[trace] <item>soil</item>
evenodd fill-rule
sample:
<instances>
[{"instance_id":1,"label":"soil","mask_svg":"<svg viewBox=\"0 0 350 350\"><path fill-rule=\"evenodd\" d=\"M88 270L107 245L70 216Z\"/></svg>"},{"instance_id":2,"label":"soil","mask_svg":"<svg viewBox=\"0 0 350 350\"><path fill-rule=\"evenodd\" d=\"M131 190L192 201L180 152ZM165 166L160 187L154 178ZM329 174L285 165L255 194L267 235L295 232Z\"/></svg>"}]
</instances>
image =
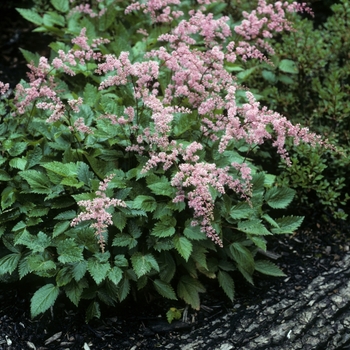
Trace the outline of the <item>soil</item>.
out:
<instances>
[{"instance_id":1,"label":"soil","mask_svg":"<svg viewBox=\"0 0 350 350\"><path fill-rule=\"evenodd\" d=\"M179 336L234 309L238 305L247 306L262 303L268 293L278 295L279 291L292 288L298 291L304 290L315 277L334 266L349 250L350 223L321 219L324 215L318 210L303 213L307 218L301 229L293 235L282 235L269 238L268 249L272 256L278 259L274 261L288 277L276 278L256 274L254 277L255 285L251 286L239 275L235 276L236 296L232 304L216 285L208 280L206 284L207 292L202 295L202 306L199 312L189 309L185 322L179 321L168 324L164 315L170 307L185 308L182 302L175 303L160 299L146 300L135 300L131 297L122 305L112 309L102 309L102 320L94 320L87 325L84 321L84 305L78 310L64 299L58 299L54 309L35 319L30 318L30 299L36 287L27 283L0 284L0 350L41 349L149 349L164 348L170 341L175 343ZM0 27L0 81L9 82L13 88L19 80L25 76L26 63L22 57L19 47L38 52L42 55L47 54L47 44L51 41L49 37L41 35L38 41L38 34L31 33L32 27L11 8L2 8Z\"/></svg>"}]
</instances>

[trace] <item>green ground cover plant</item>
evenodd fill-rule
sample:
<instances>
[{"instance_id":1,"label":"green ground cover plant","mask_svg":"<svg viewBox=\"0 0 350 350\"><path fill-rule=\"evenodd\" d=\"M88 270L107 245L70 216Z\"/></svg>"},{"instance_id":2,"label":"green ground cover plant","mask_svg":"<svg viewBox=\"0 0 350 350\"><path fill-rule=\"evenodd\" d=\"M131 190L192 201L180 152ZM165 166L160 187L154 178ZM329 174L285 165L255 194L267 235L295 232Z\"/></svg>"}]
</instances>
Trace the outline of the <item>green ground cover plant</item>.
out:
<instances>
[{"instance_id":1,"label":"green ground cover plant","mask_svg":"<svg viewBox=\"0 0 350 350\"><path fill-rule=\"evenodd\" d=\"M300 123L315 132L326 137L348 156L344 156L328 152L321 148L302 145L290 149L291 167L281 162L268 151L264 160L264 167L277 176L277 182L298 191L293 204L311 208L314 204L323 207L328 216L343 219L347 218L349 195L348 169L350 165L348 157L350 145L349 132L350 128L349 117L350 108L348 103L350 90L349 79L349 56L350 4L348 0L342 0L331 6L331 14L325 22L316 26L311 19L296 16L292 26L296 29L289 34L271 40L275 53L271 58L275 65L256 65L246 61L244 68L245 73L243 83L250 87L254 83L254 91L259 94L259 102L287 116L293 123Z\"/></svg>"},{"instance_id":2,"label":"green ground cover plant","mask_svg":"<svg viewBox=\"0 0 350 350\"><path fill-rule=\"evenodd\" d=\"M225 2L174 0L135 2L108 0L97 0L86 3L64 0L51 0L46 13L40 13L40 7L18 9L22 16L38 26L35 30L52 36L51 56L47 58L22 50L29 64L28 79L20 82L9 97L9 85L1 82L0 169L1 194L0 231L1 243L0 274L3 279L36 281L39 285L31 300L31 315L35 317L52 307L61 292L77 307L83 299L91 301L86 312L86 321L100 316L100 303L114 306L138 293L156 293L171 300L181 299L195 309L200 309L200 294L205 292L205 279L215 279L230 300L234 299L233 271L239 271L250 284L256 272L274 276L285 275L276 265L256 254L267 249L265 236L291 233L299 227L304 218L280 213L293 201L294 189L276 184L276 177L257 161L261 157L263 145L268 142L287 165L293 164L286 149L288 142L326 149L333 148L315 134L257 102L258 95L243 87L244 64L251 61L258 67L268 63L273 50L268 41L273 34L291 30L290 14L308 9L301 4L259 1L257 9L242 13L244 19L221 15L229 6ZM168 321L179 317L176 309L169 309Z\"/></svg>"}]
</instances>

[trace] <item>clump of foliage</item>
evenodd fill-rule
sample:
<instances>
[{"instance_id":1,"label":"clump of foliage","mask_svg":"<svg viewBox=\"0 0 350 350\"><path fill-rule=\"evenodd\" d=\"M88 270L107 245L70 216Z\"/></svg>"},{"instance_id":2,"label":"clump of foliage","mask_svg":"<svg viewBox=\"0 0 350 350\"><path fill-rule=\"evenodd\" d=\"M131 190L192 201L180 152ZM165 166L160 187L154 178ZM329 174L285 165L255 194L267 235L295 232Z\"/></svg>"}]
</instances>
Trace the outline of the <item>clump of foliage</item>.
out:
<instances>
[{"instance_id":1,"label":"clump of foliage","mask_svg":"<svg viewBox=\"0 0 350 350\"><path fill-rule=\"evenodd\" d=\"M350 42L349 38L350 22L350 4L348 0L342 0L331 6L333 14L320 27L315 28L312 20L297 15L294 22L295 31L270 41L276 53L271 59L274 65L263 65L257 66L248 61L245 65L242 82L250 86L254 83L255 90L259 95L259 101L286 116L295 123L301 123L329 140L343 151L343 155L326 152L321 148L304 145L291 149L291 166L281 163L269 152L264 159L264 163L270 171L278 176L277 183L296 189L295 204L311 207L318 203L335 218L346 219L350 190L347 178L347 170L350 166L349 159L350 143L350 107L348 102L350 90L349 79L350 65L349 60ZM271 164L268 168L269 158Z\"/></svg>"},{"instance_id":2,"label":"clump of foliage","mask_svg":"<svg viewBox=\"0 0 350 350\"><path fill-rule=\"evenodd\" d=\"M285 14L304 9L297 3L268 5L260 0L257 12L243 13L245 20L238 22L221 14L228 4L208 1L180 1L175 0L136 2L106 0L92 1L88 4L75 4L66 0L51 0L52 10L41 16L33 9L17 9L25 18L37 25L36 31L45 32L53 36L51 58L47 58L22 50L29 63L28 81L23 80L17 85L14 95L5 97L8 85L1 82L1 120L0 130L1 194L0 231L1 243L0 274L22 279L38 276L42 284L32 297L31 312L33 317L51 308L60 292L76 306L84 299L91 300L85 316L87 320L100 316L100 301L113 307L133 293L155 293L172 300L179 298L197 310L200 306L200 294L205 292L203 278L216 279L230 300L234 299L234 281L231 273L237 270L252 284L254 271L275 276L285 275L277 266L257 255L259 250L266 251L266 235L291 233L299 227L303 217L273 216L272 211L286 208L293 198L295 190L275 185L275 177L255 164L254 157L266 141L270 141L285 162L291 164L285 145L287 139L326 147L319 137L298 125L294 125L281 115L261 106L252 93L238 83L237 73L245 60L253 60L257 66L268 60L264 53L273 50L263 38L292 27ZM168 313L168 320L180 317L175 308Z\"/></svg>"}]
</instances>

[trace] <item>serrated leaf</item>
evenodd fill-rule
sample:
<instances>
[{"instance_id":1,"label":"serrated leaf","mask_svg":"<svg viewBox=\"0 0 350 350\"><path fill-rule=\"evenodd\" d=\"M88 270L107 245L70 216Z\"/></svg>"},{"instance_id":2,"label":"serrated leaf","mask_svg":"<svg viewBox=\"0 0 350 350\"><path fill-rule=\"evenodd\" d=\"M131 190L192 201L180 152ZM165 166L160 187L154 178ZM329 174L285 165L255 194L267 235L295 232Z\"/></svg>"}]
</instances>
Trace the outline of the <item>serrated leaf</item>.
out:
<instances>
[{"instance_id":1,"label":"serrated leaf","mask_svg":"<svg viewBox=\"0 0 350 350\"><path fill-rule=\"evenodd\" d=\"M40 272L46 272L50 270L52 270L52 271L56 269L56 264L51 260L45 259L41 254L37 254L33 255L33 254L28 257L28 264L29 268L31 271Z\"/></svg>"},{"instance_id":2,"label":"serrated leaf","mask_svg":"<svg viewBox=\"0 0 350 350\"><path fill-rule=\"evenodd\" d=\"M74 281L72 281L67 285L65 286L64 290L67 296L71 301L74 305L78 307L79 301L80 303L81 298L84 288L87 288L88 286L87 282L84 280L82 280L78 282Z\"/></svg>"},{"instance_id":3,"label":"serrated leaf","mask_svg":"<svg viewBox=\"0 0 350 350\"><path fill-rule=\"evenodd\" d=\"M31 317L33 318L40 314L40 313L44 313L46 311L52 306L53 306L58 296L59 292L59 287L55 286L52 284L46 284L34 293L33 297L31 299L31 304L30 308L31 312Z\"/></svg>"},{"instance_id":4,"label":"serrated leaf","mask_svg":"<svg viewBox=\"0 0 350 350\"><path fill-rule=\"evenodd\" d=\"M165 178L166 180L148 185L147 187L151 189L152 193L153 193L156 195L161 195L171 197L173 198L174 192L175 191L174 187L172 187L169 181Z\"/></svg>"},{"instance_id":5,"label":"serrated leaf","mask_svg":"<svg viewBox=\"0 0 350 350\"><path fill-rule=\"evenodd\" d=\"M304 217L298 216L287 216L280 218L276 219L276 221L279 226L279 228L273 228L271 231L275 234L284 234L291 233L298 229L302 223L304 219Z\"/></svg>"},{"instance_id":6,"label":"serrated leaf","mask_svg":"<svg viewBox=\"0 0 350 350\"><path fill-rule=\"evenodd\" d=\"M70 267L63 267L63 268L59 270L56 276L56 283L58 287L61 287L66 285L71 282L71 281L73 278Z\"/></svg>"},{"instance_id":7,"label":"serrated leaf","mask_svg":"<svg viewBox=\"0 0 350 350\"><path fill-rule=\"evenodd\" d=\"M154 197L144 195L140 195L136 197L133 202L133 206L135 209L139 209L143 210L147 212L152 212L156 209L157 205L157 203Z\"/></svg>"},{"instance_id":8,"label":"serrated leaf","mask_svg":"<svg viewBox=\"0 0 350 350\"><path fill-rule=\"evenodd\" d=\"M254 220L250 220L242 221L238 222L237 229L240 231L250 235L271 235L272 233L266 229L266 227L259 221L261 220L256 220L252 219Z\"/></svg>"},{"instance_id":9,"label":"serrated leaf","mask_svg":"<svg viewBox=\"0 0 350 350\"><path fill-rule=\"evenodd\" d=\"M83 247L78 246L73 238L69 238L59 242L57 246L58 260L59 261L64 264L77 262L83 260Z\"/></svg>"},{"instance_id":10,"label":"serrated leaf","mask_svg":"<svg viewBox=\"0 0 350 350\"><path fill-rule=\"evenodd\" d=\"M9 165L13 168L15 168L21 170L25 170L27 163L27 159L23 157L21 158L14 158L10 160Z\"/></svg>"},{"instance_id":11,"label":"serrated leaf","mask_svg":"<svg viewBox=\"0 0 350 350\"><path fill-rule=\"evenodd\" d=\"M17 267L20 259L21 258L21 254L19 253L14 253L3 256L0 260L0 276L7 273L11 274Z\"/></svg>"},{"instance_id":12,"label":"serrated leaf","mask_svg":"<svg viewBox=\"0 0 350 350\"><path fill-rule=\"evenodd\" d=\"M107 274L111 267L109 263L102 263L95 258L96 257L92 257L88 259L87 271L88 270L91 276L97 284L99 284L106 278Z\"/></svg>"},{"instance_id":13,"label":"serrated leaf","mask_svg":"<svg viewBox=\"0 0 350 350\"><path fill-rule=\"evenodd\" d=\"M72 210L68 210L70 211L66 211L59 214L53 219L57 220L70 220L74 219L77 215L76 211Z\"/></svg>"},{"instance_id":14,"label":"serrated leaf","mask_svg":"<svg viewBox=\"0 0 350 350\"><path fill-rule=\"evenodd\" d=\"M176 236L173 238L173 242L176 249L183 258L187 261L188 261L192 251L192 244L186 237L180 236Z\"/></svg>"},{"instance_id":15,"label":"serrated leaf","mask_svg":"<svg viewBox=\"0 0 350 350\"><path fill-rule=\"evenodd\" d=\"M69 0L51 0L51 3L55 9L63 13L64 13L68 12L69 8Z\"/></svg>"},{"instance_id":16,"label":"serrated leaf","mask_svg":"<svg viewBox=\"0 0 350 350\"><path fill-rule=\"evenodd\" d=\"M201 229L199 225L195 226L187 225L184 230L183 232L184 236L191 240L203 240L207 239L207 237L205 233L201 231Z\"/></svg>"},{"instance_id":17,"label":"serrated leaf","mask_svg":"<svg viewBox=\"0 0 350 350\"><path fill-rule=\"evenodd\" d=\"M130 235L129 234L119 233L121 234L116 234L113 240L112 245L112 246L123 247L127 247L130 249L131 249L137 246L137 240Z\"/></svg>"},{"instance_id":18,"label":"serrated leaf","mask_svg":"<svg viewBox=\"0 0 350 350\"><path fill-rule=\"evenodd\" d=\"M267 260L256 260L255 263L255 270L263 274L278 277L282 277L286 276L275 264Z\"/></svg>"},{"instance_id":19,"label":"serrated leaf","mask_svg":"<svg viewBox=\"0 0 350 350\"><path fill-rule=\"evenodd\" d=\"M125 228L127 220L127 218L125 214L121 212L114 212L112 216L113 224L121 231Z\"/></svg>"},{"instance_id":20,"label":"serrated leaf","mask_svg":"<svg viewBox=\"0 0 350 350\"><path fill-rule=\"evenodd\" d=\"M190 305L193 309L198 310L200 309L200 302L199 293L204 293L205 289L201 283L197 280L190 276L186 275L181 277L178 283L177 288L177 293L179 297L183 299L186 303Z\"/></svg>"},{"instance_id":21,"label":"serrated leaf","mask_svg":"<svg viewBox=\"0 0 350 350\"><path fill-rule=\"evenodd\" d=\"M36 12L32 10L28 9L20 8L16 8L16 10L20 13L22 17L31 22L39 26L42 25L43 21L41 16Z\"/></svg>"},{"instance_id":22,"label":"serrated leaf","mask_svg":"<svg viewBox=\"0 0 350 350\"><path fill-rule=\"evenodd\" d=\"M179 320L181 317L181 311L173 307L169 309L166 314L167 320L169 324L175 319L175 320Z\"/></svg>"},{"instance_id":23,"label":"serrated leaf","mask_svg":"<svg viewBox=\"0 0 350 350\"><path fill-rule=\"evenodd\" d=\"M229 249L233 259L237 262L237 267L241 267L245 270L250 274L252 274L254 270L254 259L252 254L242 243L238 242L233 242L229 247Z\"/></svg>"},{"instance_id":24,"label":"serrated leaf","mask_svg":"<svg viewBox=\"0 0 350 350\"><path fill-rule=\"evenodd\" d=\"M83 278L86 273L87 269L88 262L85 260L72 264L72 272L74 279L78 282Z\"/></svg>"},{"instance_id":25,"label":"serrated leaf","mask_svg":"<svg viewBox=\"0 0 350 350\"><path fill-rule=\"evenodd\" d=\"M0 181L10 181L12 179L10 175L5 171L1 169L0 170Z\"/></svg>"},{"instance_id":26,"label":"serrated leaf","mask_svg":"<svg viewBox=\"0 0 350 350\"><path fill-rule=\"evenodd\" d=\"M283 209L287 207L291 202L293 199L295 194L295 190L285 187L273 187L267 191L264 196L265 200L270 207L274 209Z\"/></svg>"},{"instance_id":27,"label":"serrated leaf","mask_svg":"<svg viewBox=\"0 0 350 350\"><path fill-rule=\"evenodd\" d=\"M278 66L280 70L286 73L297 74L298 74L298 68L295 62L291 60L287 59L284 59L280 61L279 66Z\"/></svg>"},{"instance_id":28,"label":"serrated leaf","mask_svg":"<svg viewBox=\"0 0 350 350\"><path fill-rule=\"evenodd\" d=\"M62 234L70 228L70 221L62 221L60 222L59 222L55 225L53 230L52 237L54 238Z\"/></svg>"},{"instance_id":29,"label":"serrated leaf","mask_svg":"<svg viewBox=\"0 0 350 350\"><path fill-rule=\"evenodd\" d=\"M110 270L109 269L107 276L111 282L112 282L116 285L118 285L118 284L122 278L123 274L123 272L119 267L115 266Z\"/></svg>"},{"instance_id":30,"label":"serrated leaf","mask_svg":"<svg viewBox=\"0 0 350 350\"><path fill-rule=\"evenodd\" d=\"M118 293L117 291L119 301L121 302L126 298L129 293L130 289L130 284L129 280L125 275L119 284Z\"/></svg>"},{"instance_id":31,"label":"serrated leaf","mask_svg":"<svg viewBox=\"0 0 350 350\"><path fill-rule=\"evenodd\" d=\"M52 191L51 187L51 183L49 179L45 174L35 170L23 170L25 171L20 171L19 174L23 179L27 181L30 186L32 190L32 192L40 194L50 194Z\"/></svg>"},{"instance_id":32,"label":"serrated leaf","mask_svg":"<svg viewBox=\"0 0 350 350\"><path fill-rule=\"evenodd\" d=\"M132 262L133 269L138 278L150 272L152 268L159 272L159 266L156 260L153 256L152 254L146 254L144 255L138 251L131 256L131 264Z\"/></svg>"},{"instance_id":33,"label":"serrated leaf","mask_svg":"<svg viewBox=\"0 0 350 350\"><path fill-rule=\"evenodd\" d=\"M231 208L230 213L230 217L236 220L238 219L242 219L251 217L254 213L254 209L250 206L248 202L241 202Z\"/></svg>"},{"instance_id":34,"label":"serrated leaf","mask_svg":"<svg viewBox=\"0 0 350 350\"><path fill-rule=\"evenodd\" d=\"M175 233L175 231L176 219L172 217L166 216L161 219L161 221L158 221L154 226L151 233L153 235L161 238L173 236Z\"/></svg>"},{"instance_id":35,"label":"serrated leaf","mask_svg":"<svg viewBox=\"0 0 350 350\"><path fill-rule=\"evenodd\" d=\"M157 292L162 296L168 299L175 300L177 300L177 298L175 293L172 287L169 283L162 281L158 279L153 280L153 284Z\"/></svg>"},{"instance_id":36,"label":"serrated leaf","mask_svg":"<svg viewBox=\"0 0 350 350\"><path fill-rule=\"evenodd\" d=\"M96 301L92 301L87 308L86 313L85 319L87 323L93 319L94 318L95 318L99 319L101 315L100 306L98 302Z\"/></svg>"},{"instance_id":37,"label":"serrated leaf","mask_svg":"<svg viewBox=\"0 0 350 350\"><path fill-rule=\"evenodd\" d=\"M33 62L36 66L38 64L40 59L40 55L37 53L33 53L24 49L20 48L19 49L23 55L26 61L29 63Z\"/></svg>"},{"instance_id":38,"label":"serrated leaf","mask_svg":"<svg viewBox=\"0 0 350 350\"><path fill-rule=\"evenodd\" d=\"M175 274L176 270L176 265L174 260L172 256L169 252L163 252L160 257L159 268L160 266L159 276L162 280L166 282L170 282L173 278Z\"/></svg>"},{"instance_id":39,"label":"serrated leaf","mask_svg":"<svg viewBox=\"0 0 350 350\"><path fill-rule=\"evenodd\" d=\"M220 286L231 301L233 301L235 293L235 291L234 282L231 276L226 272L220 270L218 273L218 281Z\"/></svg>"},{"instance_id":40,"label":"serrated leaf","mask_svg":"<svg viewBox=\"0 0 350 350\"><path fill-rule=\"evenodd\" d=\"M56 161L51 162L41 165L47 170L59 175L63 177L72 177L77 176L78 172L78 165L75 163L64 163Z\"/></svg>"}]
</instances>

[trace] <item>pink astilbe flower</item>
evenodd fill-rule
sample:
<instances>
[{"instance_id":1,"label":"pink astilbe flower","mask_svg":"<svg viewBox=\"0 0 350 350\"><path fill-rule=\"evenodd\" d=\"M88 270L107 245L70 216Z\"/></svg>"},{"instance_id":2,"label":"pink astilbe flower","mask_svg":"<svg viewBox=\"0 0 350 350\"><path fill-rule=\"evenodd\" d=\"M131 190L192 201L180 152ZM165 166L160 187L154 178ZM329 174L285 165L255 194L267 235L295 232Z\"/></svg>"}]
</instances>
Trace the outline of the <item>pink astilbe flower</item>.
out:
<instances>
[{"instance_id":1,"label":"pink astilbe flower","mask_svg":"<svg viewBox=\"0 0 350 350\"><path fill-rule=\"evenodd\" d=\"M90 4L86 3L82 3L78 5L71 9L69 16L70 16L75 13L87 14L89 17L93 18L97 17L100 18L106 13L107 9L107 5L104 0L96 0L92 2L95 3L93 7L97 8L96 9L92 8ZM103 4L104 6L99 11L97 10L98 4ZM77 0L70 0L70 1L73 5L76 1Z\"/></svg>"},{"instance_id":2,"label":"pink astilbe flower","mask_svg":"<svg viewBox=\"0 0 350 350\"><path fill-rule=\"evenodd\" d=\"M9 90L10 86L8 83L4 84L4 83L0 81L0 94L4 94Z\"/></svg>"},{"instance_id":3,"label":"pink astilbe flower","mask_svg":"<svg viewBox=\"0 0 350 350\"><path fill-rule=\"evenodd\" d=\"M173 21L173 19L178 18L183 15L183 12L181 11L172 10L169 5L176 5L180 4L180 0L146 0L146 3L134 2L126 8L125 13L127 14L133 11L138 11L142 10L143 12L147 14L149 13L153 22L156 23L169 23Z\"/></svg>"},{"instance_id":4,"label":"pink astilbe flower","mask_svg":"<svg viewBox=\"0 0 350 350\"><path fill-rule=\"evenodd\" d=\"M106 196L106 191L109 183L116 174L111 174L102 181L100 182L98 191L96 191L96 197L92 200L83 200L78 202L79 206L85 207L85 212L80 213L77 217L72 220L71 226L77 226L80 222L93 220L94 222L89 226L95 230L95 234L98 238L98 242L100 246L103 253L105 249L105 241L104 234L108 226L112 224L112 215L107 212L108 208L118 206L122 207L126 207L126 203L121 200L117 199L112 199Z\"/></svg>"},{"instance_id":5,"label":"pink astilbe flower","mask_svg":"<svg viewBox=\"0 0 350 350\"><path fill-rule=\"evenodd\" d=\"M210 187L215 188L220 194L225 194L225 186L231 189L245 198L250 192L250 186L244 186L240 180L234 180L228 173L230 167L218 168L213 164L200 162L193 164L184 163L179 165L179 170L173 178L171 184L178 189L178 193L173 202L184 201L186 197L188 200L188 206L194 210L194 215L195 221L193 225L198 224L198 219L201 226L201 231L206 233L207 237L211 239L217 244L222 247L222 241L211 224L214 218L214 200L210 192ZM243 173L248 181L250 174L246 171L246 167L242 165ZM192 189L185 196L184 188Z\"/></svg>"},{"instance_id":6,"label":"pink astilbe flower","mask_svg":"<svg viewBox=\"0 0 350 350\"><path fill-rule=\"evenodd\" d=\"M245 18L242 23L234 28L235 32L240 35L246 40L250 41L255 40L256 45L252 45L246 41L244 41L239 45L240 49L236 53L242 55L244 59L252 57L255 58L266 59L265 57L258 54L258 47L273 55L274 50L267 42L261 39L270 38L273 36L273 32L291 31L293 30L291 22L286 17L286 12L302 12L304 11L312 14L312 11L307 7L305 3L301 4L295 2L291 3L278 1L273 4L267 4L265 0L259 0L258 7L250 13L243 11L241 15Z\"/></svg>"},{"instance_id":7,"label":"pink astilbe flower","mask_svg":"<svg viewBox=\"0 0 350 350\"><path fill-rule=\"evenodd\" d=\"M109 42L107 39L93 39L91 45L88 44L88 39L86 36L86 30L84 27L77 38L72 39L72 43L76 45L76 48L70 50L66 53L60 49L58 52L58 57L54 58L51 65L45 57L41 57L37 67L32 63L28 65L31 72L27 73L29 80L29 87L25 87L21 84L16 85L16 93L14 101L17 109L16 113L21 115L31 108L33 103L37 101L36 106L38 109L48 110L52 112L46 122L55 122L61 119L66 114L66 106L59 96L59 94L56 90L56 84L54 81L54 75L49 74L55 69L60 70L69 75L74 76L75 74L72 68L80 64L85 65L87 61L95 60L99 61L102 57L102 53L94 51L98 45ZM68 101L74 111L78 111L78 106L82 103L82 99L78 98L77 102L72 101Z\"/></svg>"}]
</instances>

